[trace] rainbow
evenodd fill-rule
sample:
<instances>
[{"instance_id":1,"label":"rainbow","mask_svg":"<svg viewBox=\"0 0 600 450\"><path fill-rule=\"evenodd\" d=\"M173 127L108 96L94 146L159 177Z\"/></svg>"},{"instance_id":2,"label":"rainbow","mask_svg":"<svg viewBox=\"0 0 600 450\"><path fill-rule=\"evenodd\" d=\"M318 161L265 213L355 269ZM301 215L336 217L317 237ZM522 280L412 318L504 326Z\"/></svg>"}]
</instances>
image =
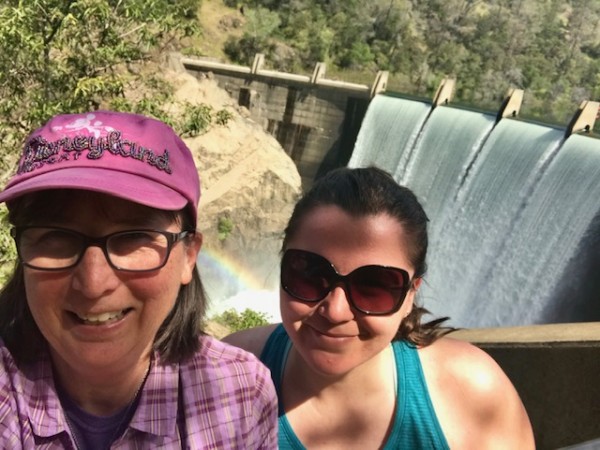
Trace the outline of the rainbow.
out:
<instances>
[{"instance_id":1,"label":"rainbow","mask_svg":"<svg viewBox=\"0 0 600 450\"><path fill-rule=\"evenodd\" d=\"M256 311L263 312L278 322L280 316L278 302L278 267L260 274L243 264L237 259L211 249L202 248L198 260L198 267L209 298L208 316L218 314L224 310L232 308L240 312L248 308Z\"/></svg>"},{"instance_id":2,"label":"rainbow","mask_svg":"<svg viewBox=\"0 0 600 450\"><path fill-rule=\"evenodd\" d=\"M203 248L199 254L198 263L198 267L203 279L207 278L207 282L231 283L246 290L258 290L265 289L264 281L252 271L238 260L227 255L213 250Z\"/></svg>"}]
</instances>

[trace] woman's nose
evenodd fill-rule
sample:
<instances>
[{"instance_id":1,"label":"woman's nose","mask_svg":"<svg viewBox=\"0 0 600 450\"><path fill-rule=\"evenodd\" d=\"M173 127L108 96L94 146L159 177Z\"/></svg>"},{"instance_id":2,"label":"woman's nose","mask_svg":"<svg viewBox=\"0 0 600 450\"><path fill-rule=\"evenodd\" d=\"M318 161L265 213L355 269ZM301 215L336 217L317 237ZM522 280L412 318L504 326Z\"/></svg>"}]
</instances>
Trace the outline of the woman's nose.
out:
<instances>
[{"instance_id":1,"label":"woman's nose","mask_svg":"<svg viewBox=\"0 0 600 450\"><path fill-rule=\"evenodd\" d=\"M354 319L354 311L353 311L348 298L346 290L342 284L339 284L334 287L326 297L320 302L319 309L320 314L327 318L331 323L340 323L349 321Z\"/></svg>"},{"instance_id":2,"label":"woman's nose","mask_svg":"<svg viewBox=\"0 0 600 450\"><path fill-rule=\"evenodd\" d=\"M86 248L78 264L72 270L74 271L73 278L73 288L90 298L97 298L115 289L120 282L115 270L110 265L102 249L97 246L93 245Z\"/></svg>"}]
</instances>

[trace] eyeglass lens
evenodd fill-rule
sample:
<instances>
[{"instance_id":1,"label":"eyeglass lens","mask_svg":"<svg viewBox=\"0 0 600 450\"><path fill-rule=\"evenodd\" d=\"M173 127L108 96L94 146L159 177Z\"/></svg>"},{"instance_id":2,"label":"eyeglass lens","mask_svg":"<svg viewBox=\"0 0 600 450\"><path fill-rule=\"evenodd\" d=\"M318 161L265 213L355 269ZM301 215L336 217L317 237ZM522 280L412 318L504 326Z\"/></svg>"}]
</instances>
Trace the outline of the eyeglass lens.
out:
<instances>
[{"instance_id":1,"label":"eyeglass lens","mask_svg":"<svg viewBox=\"0 0 600 450\"><path fill-rule=\"evenodd\" d=\"M371 265L359 267L347 275L339 275L331 263L320 255L302 250L288 249L283 256L281 267L281 283L284 290L293 297L303 301L314 302L324 299L334 287L340 284L344 287L349 300L356 309L368 314L387 314L397 311L400 307L409 288L409 277L407 272L398 268Z\"/></svg>"},{"instance_id":2,"label":"eyeglass lens","mask_svg":"<svg viewBox=\"0 0 600 450\"><path fill-rule=\"evenodd\" d=\"M94 239L70 230L46 227L30 227L18 230L16 238L18 252L23 263L32 268L51 270L58 270L72 267L78 263L84 251L91 243L101 246L111 265L119 270L140 271L154 270L164 265L169 254L171 244L168 235L174 234L150 230L136 230L119 232L100 238Z\"/></svg>"}]
</instances>

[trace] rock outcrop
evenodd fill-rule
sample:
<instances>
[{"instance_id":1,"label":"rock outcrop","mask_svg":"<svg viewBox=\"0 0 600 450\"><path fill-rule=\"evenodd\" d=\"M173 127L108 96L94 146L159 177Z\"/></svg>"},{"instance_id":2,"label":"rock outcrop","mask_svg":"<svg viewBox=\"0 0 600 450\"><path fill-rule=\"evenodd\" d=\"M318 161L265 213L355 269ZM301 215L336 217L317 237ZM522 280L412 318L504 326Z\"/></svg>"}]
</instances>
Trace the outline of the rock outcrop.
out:
<instances>
[{"instance_id":1,"label":"rock outcrop","mask_svg":"<svg viewBox=\"0 0 600 450\"><path fill-rule=\"evenodd\" d=\"M257 124L248 118L247 109L238 106L228 94L210 77L199 80L186 73L176 73L171 78L177 87L176 98L193 103L206 103L216 110L227 109L233 116L225 125L214 125L208 132L197 137L184 139L195 155L202 185L202 191L199 212L199 228L204 235L203 256L200 261L200 269L213 305L245 289L275 289L278 283L277 272L282 233L296 201L301 192L301 180L296 166L277 141ZM247 304L252 310L257 305Z\"/></svg>"}]
</instances>

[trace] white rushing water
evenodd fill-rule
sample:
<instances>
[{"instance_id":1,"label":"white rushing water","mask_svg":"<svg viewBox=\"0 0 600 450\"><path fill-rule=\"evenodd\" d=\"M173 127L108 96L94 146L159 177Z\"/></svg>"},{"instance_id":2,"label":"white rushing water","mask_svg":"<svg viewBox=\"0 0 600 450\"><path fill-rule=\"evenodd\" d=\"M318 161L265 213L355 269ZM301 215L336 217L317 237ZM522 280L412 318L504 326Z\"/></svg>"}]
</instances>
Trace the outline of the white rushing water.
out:
<instances>
[{"instance_id":1,"label":"white rushing water","mask_svg":"<svg viewBox=\"0 0 600 450\"><path fill-rule=\"evenodd\" d=\"M393 173L396 180L412 189L422 202L430 220L429 268L421 292L421 302L437 316L450 316L452 325L464 327L503 326L575 321L600 320L600 277L597 272L600 253L600 140L576 135L563 142L564 130L510 119L502 119L496 125L494 116L448 107L437 107L428 115L423 109L432 109L430 104L390 97L371 102L349 166L362 167L373 163ZM407 120L398 111L415 113L415 118ZM392 124L401 116L403 123ZM386 134L381 127L389 127Z\"/></svg>"}]
</instances>

